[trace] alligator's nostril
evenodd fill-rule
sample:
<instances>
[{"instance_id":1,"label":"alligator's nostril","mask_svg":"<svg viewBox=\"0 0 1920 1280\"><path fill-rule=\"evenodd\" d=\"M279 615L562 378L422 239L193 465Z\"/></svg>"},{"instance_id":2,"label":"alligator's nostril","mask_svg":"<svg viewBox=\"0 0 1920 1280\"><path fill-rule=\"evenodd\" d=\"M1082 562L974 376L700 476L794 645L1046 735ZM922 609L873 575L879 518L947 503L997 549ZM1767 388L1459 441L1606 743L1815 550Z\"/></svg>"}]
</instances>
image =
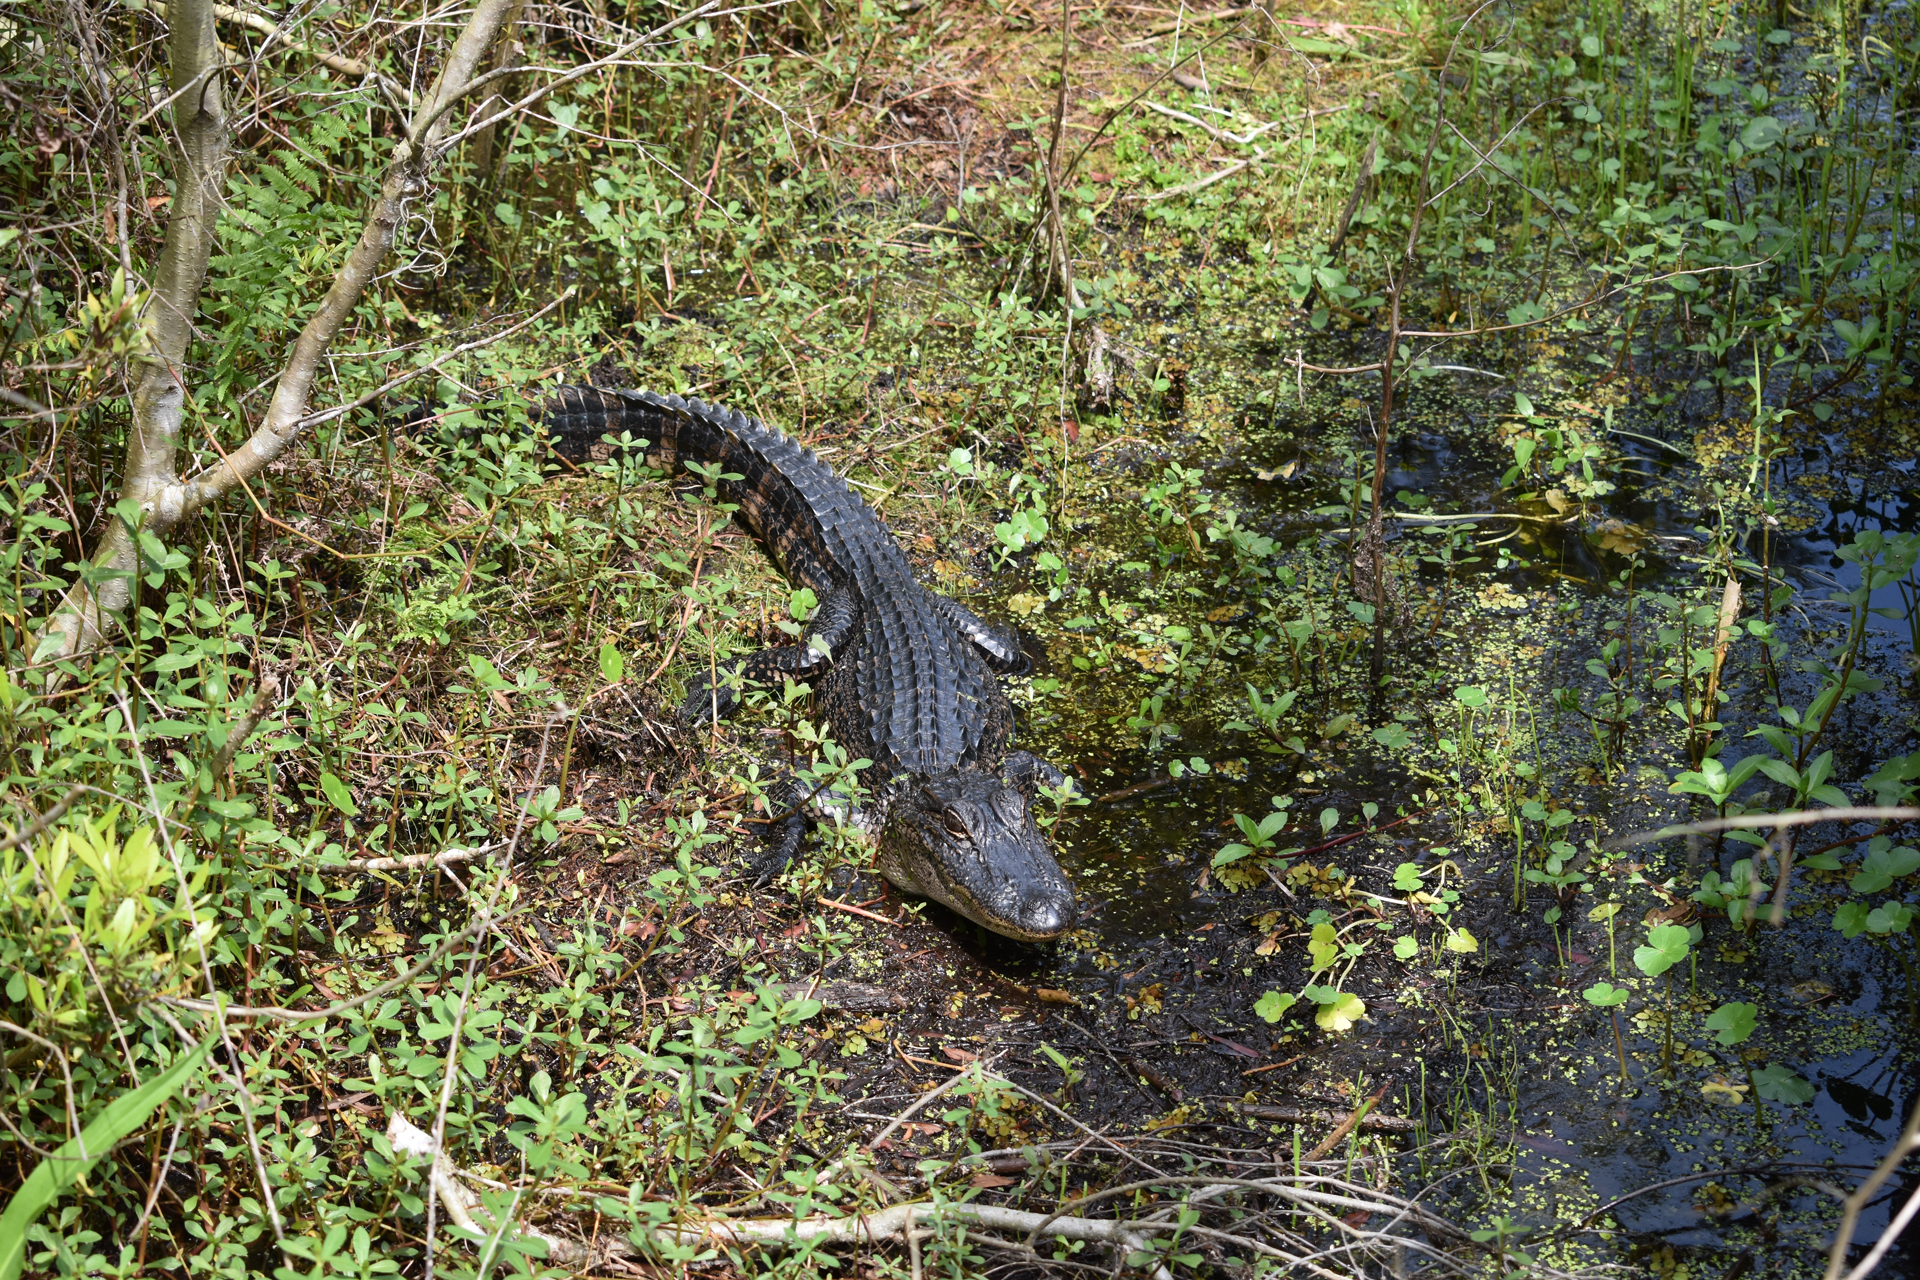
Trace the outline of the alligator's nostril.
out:
<instances>
[{"instance_id":1,"label":"alligator's nostril","mask_svg":"<svg viewBox=\"0 0 1920 1280\"><path fill-rule=\"evenodd\" d=\"M1024 922L1029 932L1037 939L1048 939L1060 936L1071 927L1075 914L1072 900L1042 900L1028 904Z\"/></svg>"}]
</instances>

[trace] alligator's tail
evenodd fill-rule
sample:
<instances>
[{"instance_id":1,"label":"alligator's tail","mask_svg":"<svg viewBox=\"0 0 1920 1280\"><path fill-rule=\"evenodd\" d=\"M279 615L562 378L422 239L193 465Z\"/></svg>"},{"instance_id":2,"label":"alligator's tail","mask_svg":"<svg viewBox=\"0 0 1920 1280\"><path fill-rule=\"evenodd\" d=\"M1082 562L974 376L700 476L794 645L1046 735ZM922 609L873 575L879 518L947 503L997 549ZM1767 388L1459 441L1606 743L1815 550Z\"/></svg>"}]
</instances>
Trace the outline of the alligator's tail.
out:
<instances>
[{"instance_id":1,"label":"alligator's tail","mask_svg":"<svg viewBox=\"0 0 1920 1280\"><path fill-rule=\"evenodd\" d=\"M740 520L762 541L791 579L820 591L846 581L867 558L900 553L890 538L869 536L881 528L876 517L850 487L810 450L751 417L697 400L640 391L564 386L553 391L534 414L553 451L576 462L617 454L623 436L642 442L648 463L666 471L684 470L689 461L721 469L716 485L720 500L738 505Z\"/></svg>"}]
</instances>

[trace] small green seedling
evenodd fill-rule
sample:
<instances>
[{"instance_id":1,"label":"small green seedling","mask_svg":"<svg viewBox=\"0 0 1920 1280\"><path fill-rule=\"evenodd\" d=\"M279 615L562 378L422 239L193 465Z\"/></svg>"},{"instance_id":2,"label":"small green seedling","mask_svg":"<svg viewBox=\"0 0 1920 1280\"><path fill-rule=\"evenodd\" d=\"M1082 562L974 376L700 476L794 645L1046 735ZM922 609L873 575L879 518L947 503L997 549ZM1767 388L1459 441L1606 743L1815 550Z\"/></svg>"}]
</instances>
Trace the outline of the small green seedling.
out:
<instances>
[{"instance_id":1,"label":"small green seedling","mask_svg":"<svg viewBox=\"0 0 1920 1280\"><path fill-rule=\"evenodd\" d=\"M1663 1070L1670 1074L1672 1069L1673 1029L1672 1003L1673 993L1672 968L1689 955L1693 939L1691 931L1684 926L1668 924L1655 927L1649 931L1647 944L1636 948L1633 957L1635 965L1649 977L1658 977L1663 974L1669 974L1667 988L1666 1031L1663 1052Z\"/></svg>"},{"instance_id":2,"label":"small green seedling","mask_svg":"<svg viewBox=\"0 0 1920 1280\"><path fill-rule=\"evenodd\" d=\"M1263 995L1255 1004L1255 1012L1269 1023L1277 1023L1299 999L1294 994L1270 990Z\"/></svg>"},{"instance_id":3,"label":"small green seedling","mask_svg":"<svg viewBox=\"0 0 1920 1280\"><path fill-rule=\"evenodd\" d=\"M1609 948L1609 978L1618 978L1615 942L1614 920L1621 909L1621 904L1613 901L1595 906L1588 913L1588 920L1594 922L1605 922L1608 928Z\"/></svg>"},{"instance_id":4,"label":"small green seedling","mask_svg":"<svg viewBox=\"0 0 1920 1280\"><path fill-rule=\"evenodd\" d=\"M1630 1079L1619 1017L1619 1007L1627 1001L1629 993L1626 989L1617 987L1608 982L1598 982L1585 990L1582 995L1589 1003L1608 1010L1611 1015L1622 1082L1627 1083Z\"/></svg>"}]
</instances>

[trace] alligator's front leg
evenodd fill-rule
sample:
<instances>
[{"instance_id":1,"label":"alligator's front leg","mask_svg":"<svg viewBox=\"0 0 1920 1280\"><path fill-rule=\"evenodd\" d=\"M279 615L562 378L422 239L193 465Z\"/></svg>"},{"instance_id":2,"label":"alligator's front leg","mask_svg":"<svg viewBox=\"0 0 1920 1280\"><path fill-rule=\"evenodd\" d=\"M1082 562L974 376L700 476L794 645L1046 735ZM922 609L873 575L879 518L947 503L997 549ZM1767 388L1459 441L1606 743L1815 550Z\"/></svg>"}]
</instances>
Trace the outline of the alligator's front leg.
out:
<instances>
[{"instance_id":1,"label":"alligator's front leg","mask_svg":"<svg viewBox=\"0 0 1920 1280\"><path fill-rule=\"evenodd\" d=\"M680 710L681 722L696 726L727 715L740 704L740 689L748 684L776 686L789 677L798 680L810 679L830 668L835 655L853 634L858 611L857 600L850 591L840 589L827 592L799 645L765 649L718 664L718 683L711 672L698 672L689 680L687 693Z\"/></svg>"},{"instance_id":2,"label":"alligator's front leg","mask_svg":"<svg viewBox=\"0 0 1920 1280\"><path fill-rule=\"evenodd\" d=\"M763 886L786 867L795 855L813 818L821 814L865 831L872 831L877 823L883 821L886 805L884 795L867 807L854 806L838 793L805 787L799 778L787 772L765 792L769 808L765 845L759 854L749 860L754 885Z\"/></svg>"}]
</instances>

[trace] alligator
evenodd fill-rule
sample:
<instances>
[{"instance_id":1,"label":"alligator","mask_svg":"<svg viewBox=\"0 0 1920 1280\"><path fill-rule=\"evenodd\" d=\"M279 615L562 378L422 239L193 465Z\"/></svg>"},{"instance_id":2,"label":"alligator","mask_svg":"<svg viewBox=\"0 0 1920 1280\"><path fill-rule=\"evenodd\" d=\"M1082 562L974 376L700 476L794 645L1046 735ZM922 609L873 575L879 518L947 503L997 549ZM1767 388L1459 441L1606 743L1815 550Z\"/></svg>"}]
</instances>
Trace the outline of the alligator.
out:
<instances>
[{"instance_id":1,"label":"alligator","mask_svg":"<svg viewBox=\"0 0 1920 1280\"><path fill-rule=\"evenodd\" d=\"M900 890L936 901L993 932L1029 942L1057 938L1075 921L1075 894L1032 814L1038 787L1066 783L1057 767L1013 746L1015 714L998 676L1026 668L1016 637L921 584L881 518L813 452L751 417L691 398L567 385L546 398L533 413L551 449L572 462L606 454L603 440L633 439L650 465L670 473L695 463L792 583L812 589L820 604L797 645L764 649L692 678L681 711L683 721L701 723L735 709L743 684L781 686L784 678L812 682L830 734L853 757L872 761L862 777L871 798L846 815L875 842L878 870ZM781 783L764 853L754 862L762 882L783 868L798 849L818 802L789 778Z\"/></svg>"}]
</instances>

